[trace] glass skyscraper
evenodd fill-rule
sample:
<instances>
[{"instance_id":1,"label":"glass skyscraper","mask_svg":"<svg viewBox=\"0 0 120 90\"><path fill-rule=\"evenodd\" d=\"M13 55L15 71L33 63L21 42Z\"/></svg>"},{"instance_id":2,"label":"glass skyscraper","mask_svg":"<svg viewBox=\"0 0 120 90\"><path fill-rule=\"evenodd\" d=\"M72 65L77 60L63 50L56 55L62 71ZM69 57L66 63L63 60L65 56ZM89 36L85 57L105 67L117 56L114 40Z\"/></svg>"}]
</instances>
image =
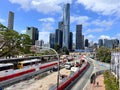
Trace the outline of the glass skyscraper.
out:
<instances>
[{"instance_id":1,"label":"glass skyscraper","mask_svg":"<svg viewBox=\"0 0 120 90\"><path fill-rule=\"evenodd\" d=\"M63 27L64 25L63 34L63 47L67 47L65 48L69 49L69 37L70 23L70 4L68 3L66 4L64 4L63 11Z\"/></svg>"}]
</instances>

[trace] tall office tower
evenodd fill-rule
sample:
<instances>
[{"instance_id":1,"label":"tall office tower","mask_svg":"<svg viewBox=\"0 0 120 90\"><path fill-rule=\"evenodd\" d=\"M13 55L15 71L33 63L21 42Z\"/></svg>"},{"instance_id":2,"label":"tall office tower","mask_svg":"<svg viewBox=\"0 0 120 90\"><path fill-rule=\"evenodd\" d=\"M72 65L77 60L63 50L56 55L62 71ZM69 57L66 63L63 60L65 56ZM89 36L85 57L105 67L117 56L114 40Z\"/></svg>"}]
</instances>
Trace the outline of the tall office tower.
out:
<instances>
[{"instance_id":1,"label":"tall office tower","mask_svg":"<svg viewBox=\"0 0 120 90\"><path fill-rule=\"evenodd\" d=\"M71 31L70 33L69 36L70 34L69 41L69 50L72 51L73 41L73 33Z\"/></svg>"},{"instance_id":2,"label":"tall office tower","mask_svg":"<svg viewBox=\"0 0 120 90\"><path fill-rule=\"evenodd\" d=\"M88 47L89 45L88 39L85 39L85 47Z\"/></svg>"},{"instance_id":3,"label":"tall office tower","mask_svg":"<svg viewBox=\"0 0 120 90\"><path fill-rule=\"evenodd\" d=\"M63 21L60 21L58 24L58 29L63 31L64 28Z\"/></svg>"},{"instance_id":4,"label":"tall office tower","mask_svg":"<svg viewBox=\"0 0 120 90\"><path fill-rule=\"evenodd\" d=\"M81 45L82 49L84 49L85 45L84 44L84 35L82 35L82 47Z\"/></svg>"},{"instance_id":5,"label":"tall office tower","mask_svg":"<svg viewBox=\"0 0 120 90\"><path fill-rule=\"evenodd\" d=\"M9 11L8 24L8 29L12 29L13 31L14 21L14 13L11 11Z\"/></svg>"},{"instance_id":6,"label":"tall office tower","mask_svg":"<svg viewBox=\"0 0 120 90\"><path fill-rule=\"evenodd\" d=\"M32 45L35 45L35 41L38 40L39 34L38 28L34 27L27 27L26 31L26 35L27 33L29 35L31 40L32 40Z\"/></svg>"},{"instance_id":7,"label":"tall office tower","mask_svg":"<svg viewBox=\"0 0 120 90\"><path fill-rule=\"evenodd\" d=\"M76 49L83 49L83 42L82 29L82 25L76 25Z\"/></svg>"},{"instance_id":8,"label":"tall office tower","mask_svg":"<svg viewBox=\"0 0 120 90\"><path fill-rule=\"evenodd\" d=\"M55 34L54 33L50 33L49 41L50 45L50 48L54 48L55 42Z\"/></svg>"},{"instance_id":9,"label":"tall office tower","mask_svg":"<svg viewBox=\"0 0 120 90\"><path fill-rule=\"evenodd\" d=\"M99 47L103 46L103 39L99 39L98 43Z\"/></svg>"},{"instance_id":10,"label":"tall office tower","mask_svg":"<svg viewBox=\"0 0 120 90\"><path fill-rule=\"evenodd\" d=\"M62 30L56 29L55 34L55 43L59 45L60 47L61 49L62 47L62 36L63 38L62 34Z\"/></svg>"},{"instance_id":11,"label":"tall office tower","mask_svg":"<svg viewBox=\"0 0 120 90\"><path fill-rule=\"evenodd\" d=\"M65 48L69 49L69 38L70 24L70 4L68 3L66 4L64 4L63 11L63 24L64 28L63 33L63 47L67 47Z\"/></svg>"}]
</instances>

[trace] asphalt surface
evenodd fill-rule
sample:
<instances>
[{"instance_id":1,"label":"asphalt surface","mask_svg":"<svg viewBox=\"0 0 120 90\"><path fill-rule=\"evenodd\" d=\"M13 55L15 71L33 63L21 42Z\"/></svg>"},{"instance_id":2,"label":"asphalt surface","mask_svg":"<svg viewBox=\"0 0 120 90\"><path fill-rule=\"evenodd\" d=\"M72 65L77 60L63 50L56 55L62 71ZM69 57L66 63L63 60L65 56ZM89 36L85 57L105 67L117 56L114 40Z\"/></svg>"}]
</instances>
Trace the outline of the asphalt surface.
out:
<instances>
[{"instance_id":1,"label":"asphalt surface","mask_svg":"<svg viewBox=\"0 0 120 90\"><path fill-rule=\"evenodd\" d=\"M80 77L77 81L69 90L82 90L86 84L87 82L90 78L93 71L94 66L92 66L94 65L90 63L90 65L88 69L88 71L87 69L85 73L83 73L82 77Z\"/></svg>"}]
</instances>

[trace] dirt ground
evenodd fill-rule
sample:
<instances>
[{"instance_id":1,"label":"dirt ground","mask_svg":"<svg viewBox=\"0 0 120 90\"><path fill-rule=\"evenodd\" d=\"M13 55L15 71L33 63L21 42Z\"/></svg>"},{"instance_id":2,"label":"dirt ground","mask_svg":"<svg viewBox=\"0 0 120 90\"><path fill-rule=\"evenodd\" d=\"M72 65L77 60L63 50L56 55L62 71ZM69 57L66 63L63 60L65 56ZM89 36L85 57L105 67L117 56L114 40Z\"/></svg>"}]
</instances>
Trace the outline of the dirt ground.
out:
<instances>
[{"instance_id":1,"label":"dirt ground","mask_svg":"<svg viewBox=\"0 0 120 90\"><path fill-rule=\"evenodd\" d=\"M11 86L5 89L6 90L48 90L50 86L51 86L57 83L57 78L58 72L54 72L46 76L44 76L44 77L39 79L38 77L35 81L35 78L34 78L30 80L21 82L17 84ZM60 70L60 74L69 75L70 74L70 70L66 70L65 68Z\"/></svg>"}]
</instances>

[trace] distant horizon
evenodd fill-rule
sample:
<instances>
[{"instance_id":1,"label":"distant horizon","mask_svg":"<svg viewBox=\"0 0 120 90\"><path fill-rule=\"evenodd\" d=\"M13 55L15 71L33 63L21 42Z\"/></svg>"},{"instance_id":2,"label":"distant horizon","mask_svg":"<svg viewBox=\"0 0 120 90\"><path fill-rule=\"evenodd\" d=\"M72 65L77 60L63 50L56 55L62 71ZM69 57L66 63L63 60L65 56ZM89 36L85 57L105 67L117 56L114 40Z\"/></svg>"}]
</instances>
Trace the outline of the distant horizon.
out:
<instances>
[{"instance_id":1,"label":"distant horizon","mask_svg":"<svg viewBox=\"0 0 120 90\"><path fill-rule=\"evenodd\" d=\"M81 24L83 25L83 29L82 30L84 37L90 41L97 42L98 44L98 39L102 38L103 40L104 38L111 39L116 39L120 40L120 31L119 33L120 25L120 14L119 5L120 1L119 0L111 1L113 0L108 1L104 0L90 1L89 2L85 0L62 0L60 1L56 0L52 1L48 0L28 0L24 1L12 0L2 0L0 4L0 23L1 23L6 26L8 25L8 15L9 11L15 12L14 13L14 30L15 30L20 33L26 33L26 28L29 27L34 26L32 27L37 27L39 31L39 40L44 40L45 44L49 42L49 35L50 33L54 33L55 31L58 27L58 22L61 21L62 21L63 8L63 4L67 2L71 3L70 4L70 27L70 31L73 32L73 41L75 44L76 25Z\"/></svg>"}]
</instances>

